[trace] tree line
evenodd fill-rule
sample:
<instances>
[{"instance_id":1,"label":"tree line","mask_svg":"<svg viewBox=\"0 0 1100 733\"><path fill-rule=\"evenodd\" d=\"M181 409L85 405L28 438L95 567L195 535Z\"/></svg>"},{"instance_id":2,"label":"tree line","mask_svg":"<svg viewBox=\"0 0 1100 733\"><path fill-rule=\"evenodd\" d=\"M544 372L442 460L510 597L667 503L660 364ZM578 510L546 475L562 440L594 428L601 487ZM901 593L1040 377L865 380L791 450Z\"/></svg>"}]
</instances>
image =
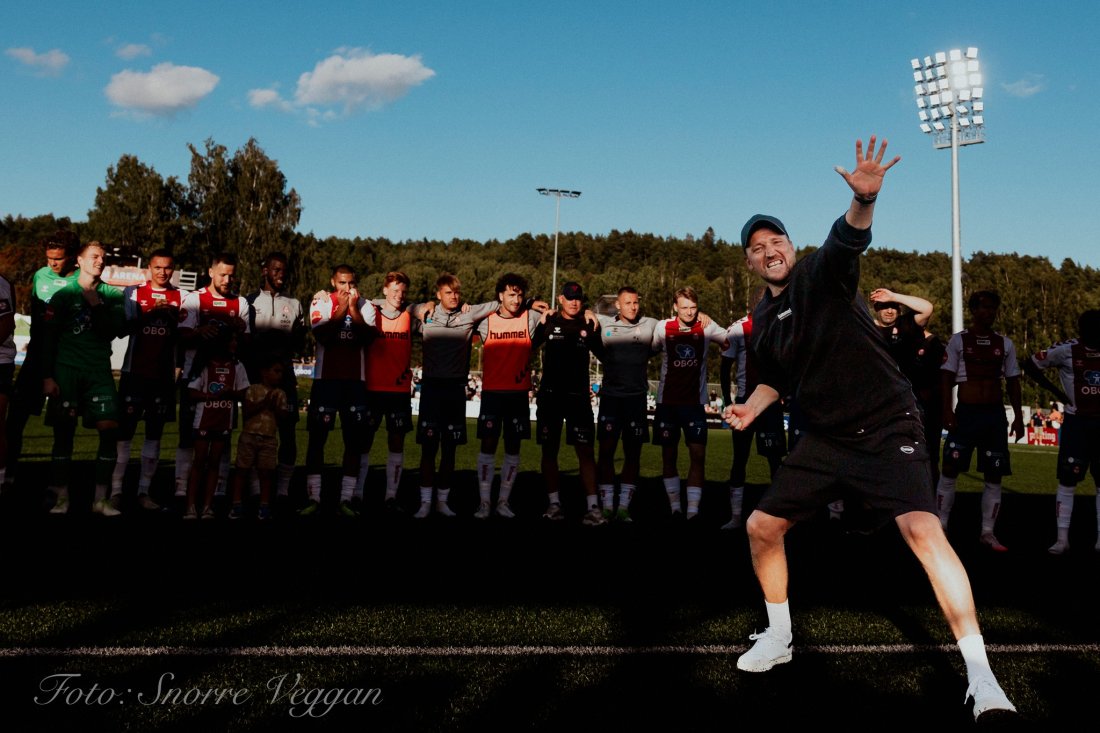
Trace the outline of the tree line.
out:
<instances>
[{"instance_id":1,"label":"tree line","mask_svg":"<svg viewBox=\"0 0 1100 733\"><path fill-rule=\"evenodd\" d=\"M0 272L12 280L19 303L27 303L32 273L45 263L37 241L61 227L75 230L83 241L97 239L132 261L164 246L174 252L178 268L200 272L200 284L213 255L224 250L236 254L242 293L258 288L261 260L267 252L281 250L289 256L292 275L290 291L305 302L328 284L332 266L347 262L360 273L360 292L379 293L385 272L401 269L411 277L410 301L425 301L434 297L434 282L441 272L452 272L462 280L464 298L474 303L493 299L496 278L509 270L527 277L533 295L552 302L553 234L522 233L505 241L482 242L465 239L392 241L383 237L323 238L297 231L303 203L277 165L253 138L233 153L208 138L200 148L190 144L191 169L186 181L164 176L132 155L124 154L109 170L84 223L46 214L29 217L8 215L0 221ZM578 280L593 300L629 283L643 295L644 314L668 317L674 291L688 285L699 293L701 309L723 326L745 315L759 282L747 272L740 243L723 241L709 228L701 235L669 236L614 230L605 235L559 232L558 281ZM975 252L963 264L963 300L976 289L995 289L1003 300L997 328L1013 340L1021 357L1076 334L1076 318L1084 309L1100 307L1100 271L1065 258L1057 267L1046 257ZM951 264L949 254L905 252L879 242L863 256L861 282L867 294L877 286L924 297L936 306L929 328L946 340L951 330ZM1050 401L1025 381L1025 401ZM799 257L813 250L814 246L800 246Z\"/></svg>"}]
</instances>

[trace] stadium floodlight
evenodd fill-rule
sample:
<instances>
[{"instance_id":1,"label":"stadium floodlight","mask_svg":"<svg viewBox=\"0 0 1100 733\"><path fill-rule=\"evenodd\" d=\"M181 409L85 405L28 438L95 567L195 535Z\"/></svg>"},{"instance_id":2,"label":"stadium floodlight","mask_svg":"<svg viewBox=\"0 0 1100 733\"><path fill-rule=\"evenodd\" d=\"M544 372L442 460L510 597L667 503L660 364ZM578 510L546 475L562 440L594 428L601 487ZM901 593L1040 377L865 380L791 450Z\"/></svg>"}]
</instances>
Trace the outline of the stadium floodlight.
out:
<instances>
[{"instance_id":1,"label":"stadium floodlight","mask_svg":"<svg viewBox=\"0 0 1100 733\"><path fill-rule=\"evenodd\" d=\"M969 46L965 51L954 49L921 58L911 58L914 80L921 71L923 79L936 78L934 82L919 83L914 87L919 111L919 126L922 132L931 135L935 149L951 148L952 194L952 333L963 330L961 243L958 162L959 147L984 142L984 91L977 48ZM931 126L923 110L931 108Z\"/></svg>"},{"instance_id":2,"label":"stadium floodlight","mask_svg":"<svg viewBox=\"0 0 1100 733\"><path fill-rule=\"evenodd\" d=\"M537 192L546 196L552 196L556 198L555 232L554 239L553 273L552 278L552 292L550 298L552 303L557 294L557 288L556 283L557 275L558 253L559 224L560 220L560 202L562 197L571 198L577 198L581 196L581 191L545 188L536 188Z\"/></svg>"}]
</instances>

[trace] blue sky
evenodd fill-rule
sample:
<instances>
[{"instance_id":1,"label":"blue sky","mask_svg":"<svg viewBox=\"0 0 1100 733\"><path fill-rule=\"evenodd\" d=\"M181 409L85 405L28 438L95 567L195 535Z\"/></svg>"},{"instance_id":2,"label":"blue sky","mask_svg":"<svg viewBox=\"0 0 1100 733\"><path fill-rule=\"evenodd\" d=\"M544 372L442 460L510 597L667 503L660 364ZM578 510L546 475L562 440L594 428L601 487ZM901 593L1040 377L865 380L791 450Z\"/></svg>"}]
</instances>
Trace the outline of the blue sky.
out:
<instances>
[{"instance_id":1,"label":"blue sky","mask_svg":"<svg viewBox=\"0 0 1100 733\"><path fill-rule=\"evenodd\" d=\"M477 2L122 2L102 3L7 0L0 9L0 215L51 213L84 221L109 166L131 153L165 176L187 177L188 148L210 138L234 151L252 136L279 165L304 202L300 230L318 235L483 240L554 231L555 201L535 193L538 186L581 190L581 198L561 201L561 229L601 234L616 229L679 236L713 230L726 241L738 241L741 224L754 212L774 213L785 221L797 245L819 243L849 199L833 165L852 166L855 139L876 133L904 160L888 176L875 221L875 245L908 251L951 251L951 155L919 131L910 58L976 46L985 79L986 143L960 149L962 251L1016 252L1100 267L1100 148L1094 130L1100 109L1100 64L1091 49L1100 31L1100 3L1087 1L1036 3L974 1L951 6L869 2Z\"/></svg>"}]
</instances>

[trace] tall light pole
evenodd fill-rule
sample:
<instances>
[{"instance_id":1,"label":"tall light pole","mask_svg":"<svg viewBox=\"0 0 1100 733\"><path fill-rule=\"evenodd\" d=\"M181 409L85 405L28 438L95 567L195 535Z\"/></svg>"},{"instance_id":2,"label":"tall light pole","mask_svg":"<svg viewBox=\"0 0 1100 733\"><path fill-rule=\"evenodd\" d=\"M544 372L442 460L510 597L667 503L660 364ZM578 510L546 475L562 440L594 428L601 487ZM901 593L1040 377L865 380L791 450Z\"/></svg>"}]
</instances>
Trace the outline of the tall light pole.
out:
<instances>
[{"instance_id":1,"label":"tall light pole","mask_svg":"<svg viewBox=\"0 0 1100 733\"><path fill-rule=\"evenodd\" d=\"M581 191L543 188L537 188L538 193L547 196L554 196L556 201L553 270L552 283L551 300L556 297L557 293L556 281L557 275L558 245L560 214L560 203L562 197L573 198L577 198L581 195Z\"/></svg>"},{"instance_id":2,"label":"tall light pole","mask_svg":"<svg viewBox=\"0 0 1100 733\"><path fill-rule=\"evenodd\" d=\"M957 49L911 60L921 131L932 136L935 149L951 148L952 192L952 333L963 330L961 243L958 161L959 146L984 142L984 89L977 56L978 49L970 46L965 53Z\"/></svg>"}]
</instances>

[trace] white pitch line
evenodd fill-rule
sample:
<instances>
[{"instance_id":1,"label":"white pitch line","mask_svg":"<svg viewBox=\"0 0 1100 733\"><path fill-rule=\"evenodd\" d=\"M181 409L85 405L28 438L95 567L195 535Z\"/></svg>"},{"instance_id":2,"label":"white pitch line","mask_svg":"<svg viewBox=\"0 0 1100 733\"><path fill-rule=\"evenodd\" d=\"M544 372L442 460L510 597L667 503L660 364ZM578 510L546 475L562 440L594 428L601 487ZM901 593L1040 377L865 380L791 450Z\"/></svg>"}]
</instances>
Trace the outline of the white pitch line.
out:
<instances>
[{"instance_id":1,"label":"white pitch line","mask_svg":"<svg viewBox=\"0 0 1100 733\"><path fill-rule=\"evenodd\" d=\"M165 656L198 657L221 656L249 657L480 657L566 656L571 657L606 657L660 655L734 655L746 651L746 645L659 645L655 646L549 645L475 646L308 646L202 647L167 646L104 647L18 647L0 648L0 658L61 657L146 657ZM880 654L957 653L958 647L952 644L868 644L864 645L810 645L797 647L798 653L837 654ZM987 644L987 651L994 654L1011 653L1035 654L1044 653L1100 653L1100 644L1084 643L1080 644Z\"/></svg>"}]
</instances>

